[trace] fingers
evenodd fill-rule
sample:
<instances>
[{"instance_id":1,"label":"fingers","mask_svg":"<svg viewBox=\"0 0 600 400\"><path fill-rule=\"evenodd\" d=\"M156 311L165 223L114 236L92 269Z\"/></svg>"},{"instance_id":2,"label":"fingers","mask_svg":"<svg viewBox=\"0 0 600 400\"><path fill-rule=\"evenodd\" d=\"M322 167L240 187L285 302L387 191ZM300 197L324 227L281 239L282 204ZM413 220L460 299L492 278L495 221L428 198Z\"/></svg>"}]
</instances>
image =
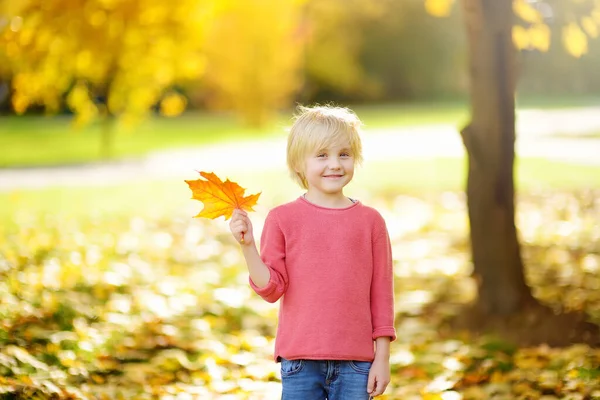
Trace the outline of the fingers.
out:
<instances>
[{"instance_id":1,"label":"fingers","mask_svg":"<svg viewBox=\"0 0 600 400\"><path fill-rule=\"evenodd\" d=\"M373 397L378 396L384 393L389 382L382 381L378 381L376 377L374 375L373 378L369 377L369 381L367 389L368 393Z\"/></svg>"},{"instance_id":2,"label":"fingers","mask_svg":"<svg viewBox=\"0 0 600 400\"><path fill-rule=\"evenodd\" d=\"M237 232L237 233L242 232L247 232L248 228L248 226L246 222L242 220L238 220L231 223L230 226L231 230Z\"/></svg>"},{"instance_id":3,"label":"fingers","mask_svg":"<svg viewBox=\"0 0 600 400\"><path fill-rule=\"evenodd\" d=\"M383 392L383 390L380 390L380 389L376 383L376 388L374 390L370 395L373 397L375 397L381 395Z\"/></svg>"},{"instance_id":4,"label":"fingers","mask_svg":"<svg viewBox=\"0 0 600 400\"><path fill-rule=\"evenodd\" d=\"M230 224L230 228L233 233L235 233L239 234L244 233L248 231L248 225L245 220L239 219L237 220L233 220Z\"/></svg>"},{"instance_id":5,"label":"fingers","mask_svg":"<svg viewBox=\"0 0 600 400\"><path fill-rule=\"evenodd\" d=\"M369 375L367 388L367 392L372 396L374 395L375 383L375 375L371 373Z\"/></svg>"},{"instance_id":6,"label":"fingers","mask_svg":"<svg viewBox=\"0 0 600 400\"><path fill-rule=\"evenodd\" d=\"M243 210L235 209L232 215L231 223L241 220L244 221L247 225L251 226L251 223L247 213Z\"/></svg>"},{"instance_id":7,"label":"fingers","mask_svg":"<svg viewBox=\"0 0 600 400\"><path fill-rule=\"evenodd\" d=\"M229 222L230 229L235 238L239 243L244 244L247 242L246 234L252 229L252 225L248 217L246 212L242 210L237 209L233 212L230 224Z\"/></svg>"},{"instance_id":8,"label":"fingers","mask_svg":"<svg viewBox=\"0 0 600 400\"><path fill-rule=\"evenodd\" d=\"M239 209L235 208L233 212L233 216L239 215L248 217L248 215L246 211Z\"/></svg>"}]
</instances>

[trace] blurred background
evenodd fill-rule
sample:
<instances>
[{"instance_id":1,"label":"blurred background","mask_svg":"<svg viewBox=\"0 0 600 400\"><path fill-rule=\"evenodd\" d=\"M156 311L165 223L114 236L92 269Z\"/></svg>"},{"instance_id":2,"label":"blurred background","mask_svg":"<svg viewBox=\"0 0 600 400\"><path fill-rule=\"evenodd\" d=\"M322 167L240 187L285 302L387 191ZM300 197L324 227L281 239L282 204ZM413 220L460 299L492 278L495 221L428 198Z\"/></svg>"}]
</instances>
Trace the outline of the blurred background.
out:
<instances>
[{"instance_id":1,"label":"blurred background","mask_svg":"<svg viewBox=\"0 0 600 400\"><path fill-rule=\"evenodd\" d=\"M180 0L169 2L154 0L0 0L0 385L0 392L12 398L279 399L279 370L271 358L278 306L265 303L250 291L242 257L223 220L192 220L202 207L183 180L199 178L197 171L210 171L239 183L250 193L262 192L253 220L257 236L268 210L303 193L288 177L285 162L285 136L297 104L332 104L351 107L364 122L364 163L346 192L383 212L394 245L398 341L392 345L392 382L384 399L431 399L600 398L600 353L582 345L562 349L513 345L499 339L447 333L443 321L476 296L465 196L466 157L459 131L470 121L468 52L462 3L449 0ZM535 298L556 312L577 311L600 323L600 73L600 2L591 0L514 0L513 40L518 53L516 66L516 216L527 281Z\"/></svg>"}]
</instances>

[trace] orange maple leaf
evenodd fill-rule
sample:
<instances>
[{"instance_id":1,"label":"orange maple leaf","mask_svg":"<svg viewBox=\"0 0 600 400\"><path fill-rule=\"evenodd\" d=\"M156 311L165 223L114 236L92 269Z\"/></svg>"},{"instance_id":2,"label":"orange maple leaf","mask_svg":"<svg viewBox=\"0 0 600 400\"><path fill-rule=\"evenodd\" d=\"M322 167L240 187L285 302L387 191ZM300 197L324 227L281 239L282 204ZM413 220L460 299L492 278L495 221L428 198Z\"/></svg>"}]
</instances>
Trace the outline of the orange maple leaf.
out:
<instances>
[{"instance_id":1,"label":"orange maple leaf","mask_svg":"<svg viewBox=\"0 0 600 400\"><path fill-rule=\"evenodd\" d=\"M198 172L205 180L200 179L194 180L185 180L194 194L191 198L203 202L204 206L203 210L193 218L203 217L213 219L224 216L226 220L230 218L236 208L248 211L255 211L251 208L256 204L261 193L244 196L245 189L228 179L224 183L213 172Z\"/></svg>"}]
</instances>

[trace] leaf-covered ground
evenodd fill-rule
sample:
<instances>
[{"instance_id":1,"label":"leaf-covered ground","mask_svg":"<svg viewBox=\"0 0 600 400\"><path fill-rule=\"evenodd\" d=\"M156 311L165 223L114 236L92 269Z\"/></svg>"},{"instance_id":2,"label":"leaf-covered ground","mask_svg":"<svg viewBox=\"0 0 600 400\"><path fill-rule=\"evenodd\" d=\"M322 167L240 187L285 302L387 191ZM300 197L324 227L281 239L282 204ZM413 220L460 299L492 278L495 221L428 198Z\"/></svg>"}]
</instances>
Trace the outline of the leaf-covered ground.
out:
<instances>
[{"instance_id":1,"label":"leaf-covered ground","mask_svg":"<svg viewBox=\"0 0 600 400\"><path fill-rule=\"evenodd\" d=\"M241 254L222 221L193 220L185 213L163 217L103 215L91 213L85 218L75 218L66 213L44 214L20 213L0 228L0 399L278 399L280 394L278 366L272 360L277 305L267 304L250 290ZM562 349L546 347L518 348L492 337L471 338L466 332L448 333L440 322L475 295L468 254L467 224L463 194L452 192L416 197L390 191L362 200L382 211L387 221L394 246L398 340L392 344L392 381L383 399L465 400L470 399L600 399L600 350L578 345ZM528 278L536 297L557 310L585 310L596 324L600 320L600 191L580 191L573 193L540 192L520 196L518 217ZM256 230L261 227L264 212L254 214Z\"/></svg>"}]
</instances>

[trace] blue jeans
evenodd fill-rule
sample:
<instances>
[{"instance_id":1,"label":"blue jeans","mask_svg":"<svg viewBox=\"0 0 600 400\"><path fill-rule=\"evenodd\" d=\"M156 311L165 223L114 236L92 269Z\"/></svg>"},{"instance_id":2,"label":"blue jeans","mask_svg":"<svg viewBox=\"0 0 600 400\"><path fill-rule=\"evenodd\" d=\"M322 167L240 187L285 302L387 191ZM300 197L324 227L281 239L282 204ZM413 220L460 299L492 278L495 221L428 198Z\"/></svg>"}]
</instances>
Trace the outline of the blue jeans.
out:
<instances>
[{"instance_id":1,"label":"blue jeans","mask_svg":"<svg viewBox=\"0 0 600 400\"><path fill-rule=\"evenodd\" d=\"M368 375L372 363L363 361L313 360L288 360L281 357L282 395L282 400L369 400L370 396L367 392Z\"/></svg>"}]
</instances>

